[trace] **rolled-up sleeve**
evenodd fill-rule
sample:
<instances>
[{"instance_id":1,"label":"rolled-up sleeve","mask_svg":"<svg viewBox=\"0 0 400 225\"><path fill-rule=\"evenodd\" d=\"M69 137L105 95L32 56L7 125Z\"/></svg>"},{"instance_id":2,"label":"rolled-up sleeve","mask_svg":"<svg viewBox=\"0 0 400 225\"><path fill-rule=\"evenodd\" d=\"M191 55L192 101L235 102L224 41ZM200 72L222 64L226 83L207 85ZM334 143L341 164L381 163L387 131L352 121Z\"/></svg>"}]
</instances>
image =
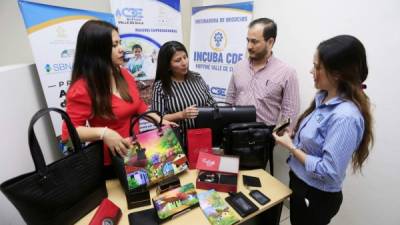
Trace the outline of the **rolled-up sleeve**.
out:
<instances>
[{"instance_id":1,"label":"rolled-up sleeve","mask_svg":"<svg viewBox=\"0 0 400 225\"><path fill-rule=\"evenodd\" d=\"M289 69L286 75L287 77L283 91L283 95L281 107L281 117L284 118L290 118L291 120L290 128L293 128L295 126L300 107L299 86L296 71L293 69Z\"/></svg>"},{"instance_id":2,"label":"rolled-up sleeve","mask_svg":"<svg viewBox=\"0 0 400 225\"><path fill-rule=\"evenodd\" d=\"M307 172L309 172L312 177L323 180L337 183L342 181L345 176L346 169L352 157L353 152L358 148L363 134L363 121L352 117L345 117L334 121L329 127L323 148L323 152L322 157L307 155L305 161L305 168Z\"/></svg>"},{"instance_id":3,"label":"rolled-up sleeve","mask_svg":"<svg viewBox=\"0 0 400 225\"><path fill-rule=\"evenodd\" d=\"M231 104L235 104L236 100L236 89L234 75L232 75L230 81L227 92L226 96L226 100L225 100L226 102Z\"/></svg>"}]
</instances>

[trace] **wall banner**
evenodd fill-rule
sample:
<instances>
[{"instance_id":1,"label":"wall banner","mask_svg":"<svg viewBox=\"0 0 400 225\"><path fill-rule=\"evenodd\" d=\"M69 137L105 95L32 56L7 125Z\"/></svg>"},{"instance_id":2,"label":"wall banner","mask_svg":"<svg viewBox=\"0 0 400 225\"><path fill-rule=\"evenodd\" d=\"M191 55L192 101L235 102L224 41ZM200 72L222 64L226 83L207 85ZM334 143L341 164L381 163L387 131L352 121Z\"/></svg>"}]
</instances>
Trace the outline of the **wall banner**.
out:
<instances>
[{"instance_id":1,"label":"wall banner","mask_svg":"<svg viewBox=\"0 0 400 225\"><path fill-rule=\"evenodd\" d=\"M246 41L248 26L252 19L253 6L253 2L245 2L241 3L195 7L192 10L190 49L190 69L200 73L209 86L212 95L218 101L224 101L226 96L226 91L228 87L233 68L236 63L245 57L246 51Z\"/></svg>"},{"instance_id":2,"label":"wall banner","mask_svg":"<svg viewBox=\"0 0 400 225\"><path fill-rule=\"evenodd\" d=\"M168 41L173 40L182 42L182 31L180 5L180 0L110 0L111 10L115 17L116 24L119 30L125 52L125 65L130 71L137 81L142 97L147 103L150 103L151 97L151 87L155 77L155 73L156 69L158 52L161 45Z\"/></svg>"},{"instance_id":3,"label":"wall banner","mask_svg":"<svg viewBox=\"0 0 400 225\"><path fill-rule=\"evenodd\" d=\"M70 83L71 74L73 63L76 44L76 40L80 27L87 21L91 19L103 20L115 24L112 14L83 10L59 7L20 0L18 3L27 31L37 69L48 107L65 108L66 93ZM52 115L51 117L56 136L61 135L61 127L62 121L60 117L56 115Z\"/></svg>"}]
</instances>

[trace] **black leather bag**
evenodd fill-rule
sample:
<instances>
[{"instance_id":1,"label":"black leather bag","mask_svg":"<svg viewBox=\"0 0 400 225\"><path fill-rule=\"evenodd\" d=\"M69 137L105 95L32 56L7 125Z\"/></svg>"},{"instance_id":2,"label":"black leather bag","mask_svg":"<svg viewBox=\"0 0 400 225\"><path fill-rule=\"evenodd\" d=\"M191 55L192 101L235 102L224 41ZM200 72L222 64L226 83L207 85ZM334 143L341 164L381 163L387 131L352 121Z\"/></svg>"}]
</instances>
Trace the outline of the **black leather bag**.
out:
<instances>
[{"instance_id":1,"label":"black leather bag","mask_svg":"<svg viewBox=\"0 0 400 225\"><path fill-rule=\"evenodd\" d=\"M1 184L0 189L5 195L15 206L27 224L41 225L68 224L73 224L92 210L99 205L102 200L107 196L107 191L103 177L103 142L95 142L85 147L82 147L79 137L74 127L67 114L62 110L55 108L46 108L38 111L32 118L29 127L29 144L31 155L33 159L36 171L24 174L9 180ZM41 148L38 143L33 127L36 121L41 117L49 113L51 111L59 113L65 121L75 150L69 155L46 166Z\"/></svg>"},{"instance_id":2,"label":"black leather bag","mask_svg":"<svg viewBox=\"0 0 400 225\"><path fill-rule=\"evenodd\" d=\"M222 102L216 102L213 106L205 107L198 107L199 113L195 120L196 128L211 128L212 132L212 142L214 147L220 147L222 140L222 134L224 127L231 123L237 123L256 122L256 110L254 106L232 106L228 103ZM224 106L219 106L218 103L227 104Z\"/></svg>"},{"instance_id":3,"label":"black leather bag","mask_svg":"<svg viewBox=\"0 0 400 225\"><path fill-rule=\"evenodd\" d=\"M253 122L251 123L234 123L229 125L224 129L223 134L223 147L225 151L225 154L236 155L240 157L240 168L243 169L265 168L270 159L270 171L273 175L273 157L272 153L273 149L275 143L272 134L273 126L268 126L261 122Z\"/></svg>"}]
</instances>

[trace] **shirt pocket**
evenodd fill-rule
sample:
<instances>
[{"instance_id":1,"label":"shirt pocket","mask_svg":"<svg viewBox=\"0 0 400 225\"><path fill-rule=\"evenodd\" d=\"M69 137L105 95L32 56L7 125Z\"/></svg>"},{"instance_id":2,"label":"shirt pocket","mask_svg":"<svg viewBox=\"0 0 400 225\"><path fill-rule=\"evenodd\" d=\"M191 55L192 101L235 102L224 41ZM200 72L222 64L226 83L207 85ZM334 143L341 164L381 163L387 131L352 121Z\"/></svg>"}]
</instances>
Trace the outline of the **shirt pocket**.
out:
<instances>
[{"instance_id":1,"label":"shirt pocket","mask_svg":"<svg viewBox=\"0 0 400 225\"><path fill-rule=\"evenodd\" d=\"M314 130L314 132L310 131L303 135L301 146L302 144L303 149L305 149L306 153L314 156L321 157L322 157L323 152L323 148L325 141L325 136L324 132L325 128L319 127Z\"/></svg>"},{"instance_id":2,"label":"shirt pocket","mask_svg":"<svg viewBox=\"0 0 400 225\"><path fill-rule=\"evenodd\" d=\"M282 91L283 89L279 83L274 82L270 80L266 80L263 85L255 85L255 95L257 99L262 100L267 100L265 99L272 100L280 100L282 96Z\"/></svg>"}]
</instances>

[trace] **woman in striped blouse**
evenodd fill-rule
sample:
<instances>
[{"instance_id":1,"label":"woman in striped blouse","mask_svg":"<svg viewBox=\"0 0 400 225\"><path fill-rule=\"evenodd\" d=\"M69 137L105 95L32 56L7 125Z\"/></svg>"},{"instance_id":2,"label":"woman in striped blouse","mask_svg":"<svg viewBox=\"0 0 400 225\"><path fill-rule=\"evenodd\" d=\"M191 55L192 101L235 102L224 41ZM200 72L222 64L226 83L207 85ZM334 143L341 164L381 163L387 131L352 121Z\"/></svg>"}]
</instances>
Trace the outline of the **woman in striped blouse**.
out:
<instances>
[{"instance_id":1,"label":"woman in striped blouse","mask_svg":"<svg viewBox=\"0 0 400 225\"><path fill-rule=\"evenodd\" d=\"M197 107L208 106L212 105L215 101L210 94L207 85L199 74L189 70L188 67L189 63L187 51L182 43L175 41L166 42L160 49L158 56L155 82L153 88L152 104L152 109L161 112L165 119L179 123L182 133L183 143L186 143L186 130L195 127L195 119L199 113Z\"/></svg>"},{"instance_id":2,"label":"woman in striped blouse","mask_svg":"<svg viewBox=\"0 0 400 225\"><path fill-rule=\"evenodd\" d=\"M342 186L347 167L351 161L354 172L361 169L364 162L369 154L369 149L373 140L372 121L369 98L363 90L363 82L367 79L368 71L365 49L361 42L353 36L345 35L340 35L327 40L320 43L314 56L314 66L311 71L314 80L315 86L319 91L309 108L301 115L296 128L296 133L293 142L288 133L281 135L274 134L277 143L288 149L292 153L287 162L290 168L290 187L293 191L290 201L290 219L292 225L324 225L329 223L339 210L342 202Z\"/></svg>"}]
</instances>

